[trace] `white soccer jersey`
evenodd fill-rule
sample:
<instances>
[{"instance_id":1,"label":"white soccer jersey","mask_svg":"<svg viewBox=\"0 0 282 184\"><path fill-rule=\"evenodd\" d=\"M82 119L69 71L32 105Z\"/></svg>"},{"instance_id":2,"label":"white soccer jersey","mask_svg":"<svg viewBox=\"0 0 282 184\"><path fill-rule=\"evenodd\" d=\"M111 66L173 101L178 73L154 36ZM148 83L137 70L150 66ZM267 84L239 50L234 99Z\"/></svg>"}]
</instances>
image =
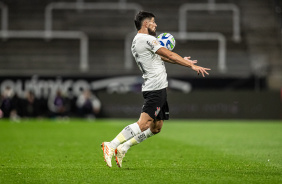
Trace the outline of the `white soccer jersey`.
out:
<instances>
[{"instance_id":1,"label":"white soccer jersey","mask_svg":"<svg viewBox=\"0 0 282 184\"><path fill-rule=\"evenodd\" d=\"M143 74L143 76L144 82L142 86L142 91L150 91L162 89L167 87L168 86L166 69L163 61L159 55L155 53L158 49L162 47L159 43L155 37L147 34L138 33L133 40L131 50L136 62L140 69Z\"/></svg>"}]
</instances>

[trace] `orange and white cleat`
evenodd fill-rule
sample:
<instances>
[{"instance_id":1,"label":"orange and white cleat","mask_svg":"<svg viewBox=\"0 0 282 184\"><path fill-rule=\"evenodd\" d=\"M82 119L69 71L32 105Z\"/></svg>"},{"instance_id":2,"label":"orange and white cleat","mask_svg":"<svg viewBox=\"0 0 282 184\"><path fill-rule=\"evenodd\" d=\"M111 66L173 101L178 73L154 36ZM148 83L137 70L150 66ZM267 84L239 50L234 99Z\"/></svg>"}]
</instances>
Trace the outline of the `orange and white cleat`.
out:
<instances>
[{"instance_id":1,"label":"orange and white cleat","mask_svg":"<svg viewBox=\"0 0 282 184\"><path fill-rule=\"evenodd\" d=\"M122 163L123 159L125 156L125 152L121 149L122 145L120 145L120 147L119 145L115 151L116 158L115 158L117 166L121 168L122 167Z\"/></svg>"},{"instance_id":2,"label":"orange and white cleat","mask_svg":"<svg viewBox=\"0 0 282 184\"><path fill-rule=\"evenodd\" d=\"M102 151L103 149L104 160L106 163L108 167L112 167L112 163L111 162L113 154L114 156L115 149L114 149L110 147L109 146L109 142L103 142L101 145Z\"/></svg>"}]
</instances>

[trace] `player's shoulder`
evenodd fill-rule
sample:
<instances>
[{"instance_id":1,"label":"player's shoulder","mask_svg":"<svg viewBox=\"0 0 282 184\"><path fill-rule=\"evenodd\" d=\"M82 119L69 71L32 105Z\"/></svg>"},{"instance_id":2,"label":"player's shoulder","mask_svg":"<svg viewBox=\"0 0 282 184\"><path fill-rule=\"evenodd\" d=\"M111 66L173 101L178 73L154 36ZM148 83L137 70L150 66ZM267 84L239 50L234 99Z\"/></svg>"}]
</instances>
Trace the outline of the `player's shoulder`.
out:
<instances>
[{"instance_id":1,"label":"player's shoulder","mask_svg":"<svg viewBox=\"0 0 282 184\"><path fill-rule=\"evenodd\" d=\"M148 34L138 33L136 36L136 38L140 39L149 40L154 40L157 38L153 36Z\"/></svg>"}]
</instances>

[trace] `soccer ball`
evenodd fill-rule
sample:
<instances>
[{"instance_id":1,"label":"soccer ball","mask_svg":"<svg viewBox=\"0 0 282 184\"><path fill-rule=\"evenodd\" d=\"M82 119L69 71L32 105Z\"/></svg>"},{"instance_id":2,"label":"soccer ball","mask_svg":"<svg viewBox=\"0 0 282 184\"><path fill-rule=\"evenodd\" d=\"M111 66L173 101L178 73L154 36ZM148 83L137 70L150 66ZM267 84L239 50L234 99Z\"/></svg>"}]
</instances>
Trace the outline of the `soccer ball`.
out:
<instances>
[{"instance_id":1,"label":"soccer ball","mask_svg":"<svg viewBox=\"0 0 282 184\"><path fill-rule=\"evenodd\" d=\"M173 35L172 35L169 33L161 33L157 38L157 39L161 45L171 51L172 50L175 48L176 43L174 38Z\"/></svg>"}]
</instances>

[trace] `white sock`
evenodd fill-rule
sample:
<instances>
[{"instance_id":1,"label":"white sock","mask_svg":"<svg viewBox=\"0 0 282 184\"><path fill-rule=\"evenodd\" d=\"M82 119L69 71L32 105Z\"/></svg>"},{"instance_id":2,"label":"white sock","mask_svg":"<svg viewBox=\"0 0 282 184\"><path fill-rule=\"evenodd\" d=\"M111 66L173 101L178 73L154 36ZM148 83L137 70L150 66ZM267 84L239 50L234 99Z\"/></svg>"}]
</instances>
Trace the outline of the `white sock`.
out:
<instances>
[{"instance_id":1,"label":"white sock","mask_svg":"<svg viewBox=\"0 0 282 184\"><path fill-rule=\"evenodd\" d=\"M110 142L110 147L115 149L121 144L125 142L140 133L141 133L141 130L139 126L136 121L136 123L131 124L127 126Z\"/></svg>"},{"instance_id":2,"label":"white sock","mask_svg":"<svg viewBox=\"0 0 282 184\"><path fill-rule=\"evenodd\" d=\"M148 138L154 135L151 131L149 127L148 129L143 132L140 133L135 136L129 140L124 143L123 142L122 151L124 151L125 153L127 152L129 148L142 142Z\"/></svg>"}]
</instances>

